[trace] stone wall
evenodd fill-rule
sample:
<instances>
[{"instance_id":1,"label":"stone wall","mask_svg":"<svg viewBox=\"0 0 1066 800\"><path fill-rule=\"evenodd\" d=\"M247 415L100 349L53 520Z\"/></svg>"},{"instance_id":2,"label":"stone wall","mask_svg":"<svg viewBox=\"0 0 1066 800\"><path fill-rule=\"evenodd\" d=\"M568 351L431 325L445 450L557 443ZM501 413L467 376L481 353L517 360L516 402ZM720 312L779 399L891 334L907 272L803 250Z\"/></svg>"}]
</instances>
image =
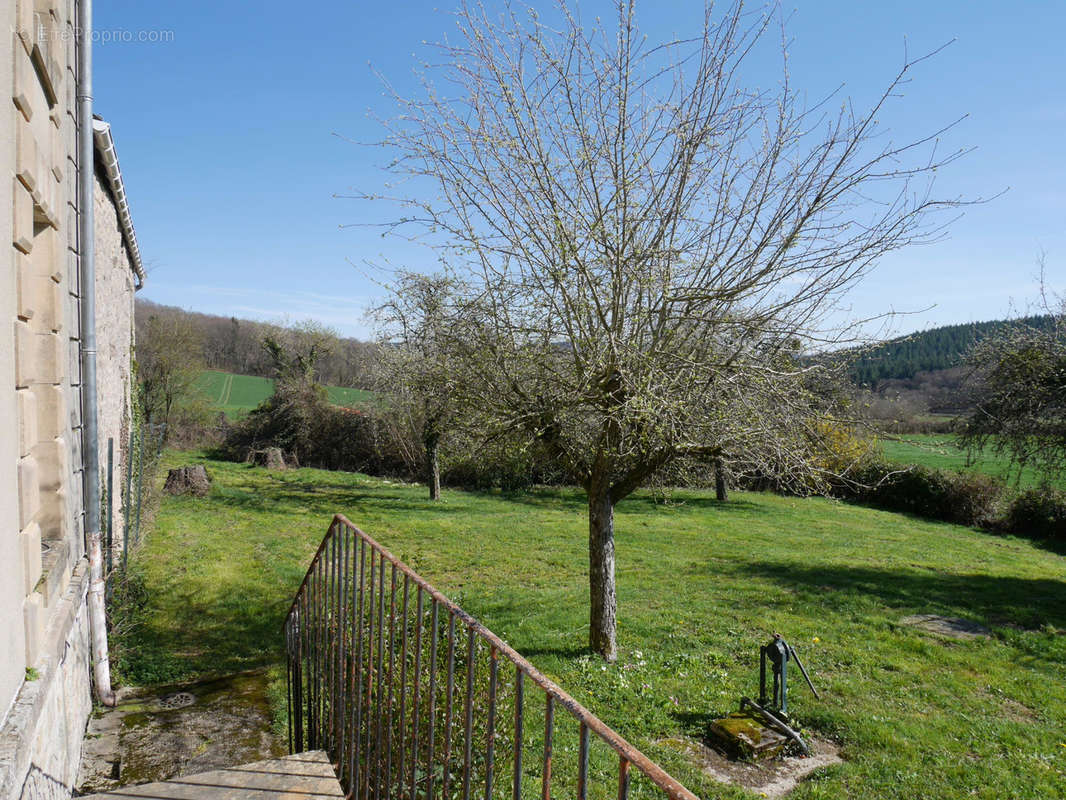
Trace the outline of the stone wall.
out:
<instances>
[{"instance_id":1,"label":"stone wall","mask_svg":"<svg viewBox=\"0 0 1066 800\"><path fill-rule=\"evenodd\" d=\"M0 553L15 543L15 557L0 559L0 624L20 662L0 660L1 712L6 710L26 671L48 656L43 647L45 630L83 552L81 483L79 331L75 69L73 27L74 0L19 0L1 5L9 16L1 34L8 37L10 72L4 73L13 103L4 105L2 139L15 143L1 162L11 199L10 238L0 252L0 279L5 301L0 350L14 354L14 372L5 374L0 389L4 406L14 402L14 440L0 440L0 459L15 468L15 480L6 475L3 493L15 497L14 509L4 509L0 522Z\"/></svg>"},{"instance_id":2,"label":"stone wall","mask_svg":"<svg viewBox=\"0 0 1066 800\"><path fill-rule=\"evenodd\" d=\"M0 251L0 419L16 422L0 425L0 800L70 796L78 767L83 736L92 702L84 531L80 315L83 289L79 282L77 111L74 0L14 0L0 3L0 36L7 36L0 64L0 82L14 102L0 105L0 166L11 201L0 216ZM98 377L102 471L107 467L107 437L115 438L115 483L120 485L129 425L133 282L110 192L98 179L94 207L96 217ZM121 510L117 509L116 528L121 533Z\"/></svg>"},{"instance_id":3,"label":"stone wall","mask_svg":"<svg viewBox=\"0 0 1066 800\"><path fill-rule=\"evenodd\" d=\"M112 439L114 457L112 511L115 550L121 549L123 524L121 488L124 480L131 419L131 350L133 326L134 276L110 190L101 169L97 168L94 195L94 228L96 281L95 306L97 335L98 427L101 469L106 471L108 439Z\"/></svg>"},{"instance_id":4,"label":"stone wall","mask_svg":"<svg viewBox=\"0 0 1066 800\"><path fill-rule=\"evenodd\" d=\"M88 584L87 563L83 558L73 573L61 600L51 617L46 632L44 649L47 654L39 661L32 679L25 681L0 736L0 798L7 800L33 800L70 797L77 775L85 726L91 709L89 636L86 597Z\"/></svg>"}]
</instances>

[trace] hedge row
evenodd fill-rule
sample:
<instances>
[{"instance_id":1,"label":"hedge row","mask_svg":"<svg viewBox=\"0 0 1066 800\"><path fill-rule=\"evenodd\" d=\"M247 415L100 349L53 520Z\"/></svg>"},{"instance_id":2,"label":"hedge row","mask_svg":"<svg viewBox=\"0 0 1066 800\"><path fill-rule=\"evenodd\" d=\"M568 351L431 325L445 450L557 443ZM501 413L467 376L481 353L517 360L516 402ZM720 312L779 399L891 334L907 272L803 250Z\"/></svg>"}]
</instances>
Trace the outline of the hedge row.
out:
<instances>
[{"instance_id":1,"label":"hedge row","mask_svg":"<svg viewBox=\"0 0 1066 800\"><path fill-rule=\"evenodd\" d=\"M1009 533L1066 543L1066 493L1046 485L1016 493L1011 491L1003 480L980 473L941 470L918 466L907 467L872 461L836 485L834 492L838 497L865 503L881 508L1003 533Z\"/></svg>"},{"instance_id":2,"label":"hedge row","mask_svg":"<svg viewBox=\"0 0 1066 800\"><path fill-rule=\"evenodd\" d=\"M321 391L306 389L278 392L228 432L217 453L223 457L243 461L251 450L269 445L281 448L289 458L303 465L420 480L423 466L418 439L387 415L357 412L329 405ZM1046 486L1014 494L1001 479L979 473L937 470L919 466L906 468L871 459L833 487L835 496L895 511L989 530L1066 543L1066 493ZM521 442L500 440L493 443L455 442L441 465L442 483L470 489L520 490L535 484L563 484L567 477L534 447L522 446ZM682 461L674 464L655 478L655 485L713 486L713 471L706 463ZM737 488L788 491L787 487L754 475L736 476Z\"/></svg>"}]
</instances>

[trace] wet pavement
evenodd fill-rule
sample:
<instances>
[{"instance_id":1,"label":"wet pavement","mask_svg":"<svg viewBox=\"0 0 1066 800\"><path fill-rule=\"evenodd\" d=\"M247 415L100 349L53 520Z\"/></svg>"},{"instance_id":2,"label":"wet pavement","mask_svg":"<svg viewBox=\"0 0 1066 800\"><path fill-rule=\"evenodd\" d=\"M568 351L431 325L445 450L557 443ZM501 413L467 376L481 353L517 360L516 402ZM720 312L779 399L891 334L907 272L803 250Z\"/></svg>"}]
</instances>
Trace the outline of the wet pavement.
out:
<instances>
[{"instance_id":1,"label":"wet pavement","mask_svg":"<svg viewBox=\"0 0 1066 800\"><path fill-rule=\"evenodd\" d=\"M84 745L78 788L80 794L106 791L125 785L159 781L279 757L287 753L286 742L272 730L272 717L269 699L269 679L266 671L258 670L196 683L122 692L117 708L96 710L90 720Z\"/></svg>"}]
</instances>

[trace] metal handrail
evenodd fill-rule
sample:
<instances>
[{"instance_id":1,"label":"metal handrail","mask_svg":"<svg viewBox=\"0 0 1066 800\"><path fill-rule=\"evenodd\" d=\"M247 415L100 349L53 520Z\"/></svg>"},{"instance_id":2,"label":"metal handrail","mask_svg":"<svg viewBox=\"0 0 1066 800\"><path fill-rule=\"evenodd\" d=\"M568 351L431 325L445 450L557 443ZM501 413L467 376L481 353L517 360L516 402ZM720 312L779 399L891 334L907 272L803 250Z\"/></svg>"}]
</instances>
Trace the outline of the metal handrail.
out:
<instances>
[{"instance_id":1,"label":"metal handrail","mask_svg":"<svg viewBox=\"0 0 1066 800\"><path fill-rule=\"evenodd\" d=\"M559 705L580 724L577 800L587 799L590 732L618 755L618 799L627 800L632 765L672 800L698 800L695 795L541 672L515 650L341 514L336 515L315 555L286 617L285 632L288 657L289 738L291 751L324 747L330 752L349 798L371 797L370 765L359 766L363 741L361 711L367 707L366 749L377 753L379 771L382 754L380 707L375 732L369 729L370 698L373 693L381 706L385 623L389 623L388 704L388 736L391 741L396 637L397 572L403 576L403 619L407 620L410 583L416 587L417 616L411 719L418 719L425 593L430 597L431 625L428 749L430 767L434 761L435 682L439 608L448 613L448 679L445 755L441 797L446 797L453 717L456 620L468 629L467 686L465 701L463 799L469 800L475 645L478 638L490 646L488 731L486 761L488 785L492 780L498 663L501 656L515 665L515 749L513 799L520 800L523 723L523 685L525 677L545 693L545 736L541 800L550 800L554 710ZM405 624L402 632L399 712L401 730L405 713L408 633ZM433 798L434 774L430 771L422 794L416 791L415 765L411 764L410 799ZM392 568L389 618L384 615L386 562ZM385 773L392 776L392 741L387 742ZM400 770L405 770L405 739L398 742ZM418 723L413 722L412 752L418 749ZM371 551L369 582L365 581L367 548ZM380 798L380 775L375 780L373 800ZM364 654L371 660L363 688ZM369 634L364 637L362 627L369 609ZM377 603L377 624L375 629L372 603ZM367 654L361 650L367 638ZM377 681L376 695L370 683ZM377 660L374 665L375 635Z\"/></svg>"}]
</instances>

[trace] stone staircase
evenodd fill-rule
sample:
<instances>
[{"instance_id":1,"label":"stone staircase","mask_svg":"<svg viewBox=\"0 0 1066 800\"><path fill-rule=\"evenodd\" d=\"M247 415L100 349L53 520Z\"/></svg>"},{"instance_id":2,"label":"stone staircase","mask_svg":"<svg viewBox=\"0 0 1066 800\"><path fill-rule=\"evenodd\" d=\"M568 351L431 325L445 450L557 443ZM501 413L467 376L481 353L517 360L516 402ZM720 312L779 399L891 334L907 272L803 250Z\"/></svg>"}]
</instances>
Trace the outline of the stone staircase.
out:
<instances>
[{"instance_id":1,"label":"stone staircase","mask_svg":"<svg viewBox=\"0 0 1066 800\"><path fill-rule=\"evenodd\" d=\"M88 800L123 799L160 800L326 800L334 798L342 800L344 796L331 763L323 750L303 753L180 777L167 781L122 787L111 791L86 796Z\"/></svg>"}]
</instances>

